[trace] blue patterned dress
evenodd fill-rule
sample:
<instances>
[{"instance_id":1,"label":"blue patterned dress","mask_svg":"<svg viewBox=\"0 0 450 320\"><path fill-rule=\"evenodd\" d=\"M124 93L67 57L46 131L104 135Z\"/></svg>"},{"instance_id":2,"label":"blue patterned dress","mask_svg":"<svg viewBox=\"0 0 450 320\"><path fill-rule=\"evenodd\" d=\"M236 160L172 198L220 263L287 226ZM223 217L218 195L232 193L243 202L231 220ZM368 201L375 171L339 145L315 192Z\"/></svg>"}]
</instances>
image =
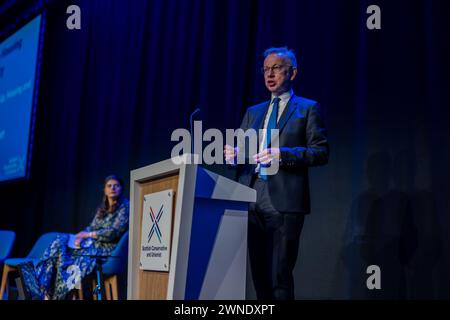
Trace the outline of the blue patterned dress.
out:
<instances>
[{"instance_id":1,"label":"blue patterned dress","mask_svg":"<svg viewBox=\"0 0 450 320\"><path fill-rule=\"evenodd\" d=\"M128 230L129 214L129 200L123 199L114 212L106 214L105 217L101 219L96 215L90 224L84 231L88 232L95 231L97 235L97 239L88 239L82 242L82 248L78 249L72 249L68 247L69 235L65 234L59 235L46 250L43 257L40 262L36 267L36 271L37 279L42 288L51 299L64 299L69 291L75 288L76 284L82 279L94 270L96 262L95 258L83 256L86 255L97 255L106 256L110 255L115 248L123 233Z\"/></svg>"}]
</instances>

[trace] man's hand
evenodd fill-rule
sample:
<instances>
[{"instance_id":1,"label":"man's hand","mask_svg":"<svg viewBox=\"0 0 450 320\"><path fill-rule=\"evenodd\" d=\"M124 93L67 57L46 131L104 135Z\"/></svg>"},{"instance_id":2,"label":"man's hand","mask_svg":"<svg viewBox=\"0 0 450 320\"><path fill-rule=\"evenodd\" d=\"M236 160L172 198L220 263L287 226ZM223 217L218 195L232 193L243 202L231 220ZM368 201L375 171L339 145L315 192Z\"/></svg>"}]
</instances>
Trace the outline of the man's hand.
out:
<instances>
[{"instance_id":1,"label":"man's hand","mask_svg":"<svg viewBox=\"0 0 450 320\"><path fill-rule=\"evenodd\" d=\"M236 149L229 145L225 145L224 150L224 155L226 163L235 163L235 159L237 155L238 150L237 146Z\"/></svg>"},{"instance_id":2,"label":"man's hand","mask_svg":"<svg viewBox=\"0 0 450 320\"><path fill-rule=\"evenodd\" d=\"M267 148L269 149L265 149L259 153L254 155L253 158L256 163L260 163L263 165L268 165L270 164L274 161L280 161L280 149L278 148Z\"/></svg>"}]
</instances>

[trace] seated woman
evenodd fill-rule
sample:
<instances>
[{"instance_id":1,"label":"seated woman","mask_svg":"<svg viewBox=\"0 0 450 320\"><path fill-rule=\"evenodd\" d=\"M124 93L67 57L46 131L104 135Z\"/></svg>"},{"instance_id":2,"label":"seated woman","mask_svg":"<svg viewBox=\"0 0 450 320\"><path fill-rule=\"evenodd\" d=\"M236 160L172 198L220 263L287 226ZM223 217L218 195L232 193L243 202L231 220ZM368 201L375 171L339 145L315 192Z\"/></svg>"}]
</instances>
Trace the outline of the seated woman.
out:
<instances>
[{"instance_id":1,"label":"seated woman","mask_svg":"<svg viewBox=\"0 0 450 320\"><path fill-rule=\"evenodd\" d=\"M129 214L129 201L122 195L123 181L114 174L106 178L104 182L104 192L103 201L96 211L95 217L87 228L76 235L71 248L69 246L70 235L60 234L46 250L43 257L36 267L36 279L40 289L39 296L46 299L64 299L69 292L86 276L90 274L95 268L96 260L93 256L109 256L115 248L123 233L128 230ZM25 280L25 287L34 285Z\"/></svg>"}]
</instances>

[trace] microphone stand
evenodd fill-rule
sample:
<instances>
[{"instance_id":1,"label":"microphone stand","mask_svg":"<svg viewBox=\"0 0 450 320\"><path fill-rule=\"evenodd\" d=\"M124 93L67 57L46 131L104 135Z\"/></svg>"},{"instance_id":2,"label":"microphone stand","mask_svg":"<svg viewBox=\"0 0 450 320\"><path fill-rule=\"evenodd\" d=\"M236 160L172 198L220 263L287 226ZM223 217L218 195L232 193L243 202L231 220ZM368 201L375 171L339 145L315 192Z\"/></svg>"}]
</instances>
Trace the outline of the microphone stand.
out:
<instances>
[{"instance_id":1,"label":"microphone stand","mask_svg":"<svg viewBox=\"0 0 450 320\"><path fill-rule=\"evenodd\" d=\"M191 155L194 154L195 154L194 149L194 142L193 125L193 117L196 113L200 112L200 108L197 108L191 113L190 118L190 125L191 143Z\"/></svg>"},{"instance_id":2,"label":"microphone stand","mask_svg":"<svg viewBox=\"0 0 450 320\"><path fill-rule=\"evenodd\" d=\"M120 258L116 256L93 255L89 255L79 254L73 253L72 256L79 256L86 257L95 258L96 262L96 272L97 284L93 291L93 293L97 295L97 300L105 300L106 298L106 291L104 283L104 276L102 266L103 262L108 258Z\"/></svg>"}]
</instances>

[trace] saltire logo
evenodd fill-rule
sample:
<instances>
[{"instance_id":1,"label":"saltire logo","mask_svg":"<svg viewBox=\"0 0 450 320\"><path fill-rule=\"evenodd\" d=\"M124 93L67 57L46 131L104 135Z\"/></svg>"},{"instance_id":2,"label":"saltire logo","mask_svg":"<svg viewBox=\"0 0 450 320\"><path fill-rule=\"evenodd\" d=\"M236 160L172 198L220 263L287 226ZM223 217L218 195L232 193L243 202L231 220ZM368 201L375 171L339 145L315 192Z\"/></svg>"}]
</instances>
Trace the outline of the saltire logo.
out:
<instances>
[{"instance_id":1,"label":"saltire logo","mask_svg":"<svg viewBox=\"0 0 450 320\"><path fill-rule=\"evenodd\" d=\"M148 241L149 243L153 236L155 234L161 244L161 240L162 234L158 224L164 212L163 209L164 205L162 205L157 215L155 216L154 212L151 206L150 205L150 209L149 214L152 222L152 226L149 233L148 237Z\"/></svg>"}]
</instances>

